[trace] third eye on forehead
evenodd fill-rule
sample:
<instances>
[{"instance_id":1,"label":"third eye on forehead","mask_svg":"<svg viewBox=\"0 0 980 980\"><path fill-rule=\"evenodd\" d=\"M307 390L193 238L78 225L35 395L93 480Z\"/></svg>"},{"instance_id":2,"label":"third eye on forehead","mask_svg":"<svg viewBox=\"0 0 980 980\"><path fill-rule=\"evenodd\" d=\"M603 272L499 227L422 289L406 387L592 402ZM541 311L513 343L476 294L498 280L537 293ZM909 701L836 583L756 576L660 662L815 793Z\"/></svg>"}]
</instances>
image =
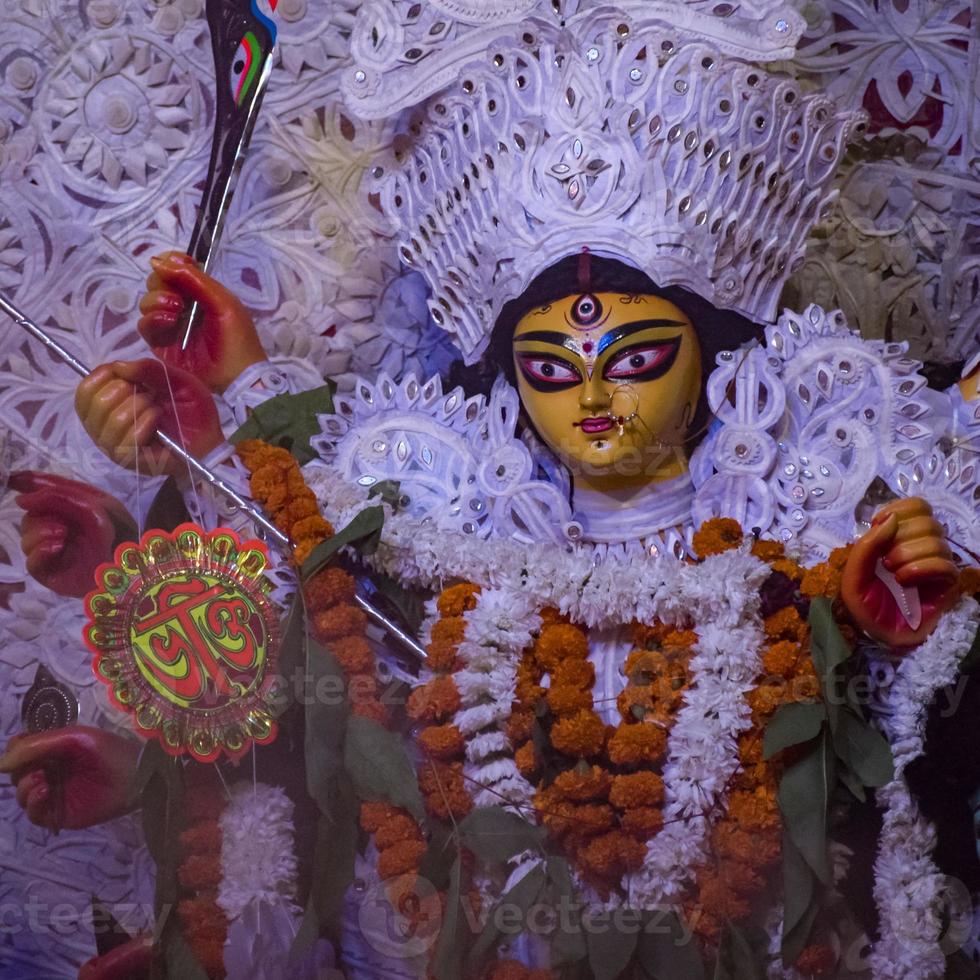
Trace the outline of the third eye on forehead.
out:
<instances>
[{"instance_id":1,"label":"third eye on forehead","mask_svg":"<svg viewBox=\"0 0 980 980\"><path fill-rule=\"evenodd\" d=\"M599 356L613 345L626 338L648 329L688 326L685 321L671 319L657 318L630 322L613 327L599 338L596 352ZM533 330L517 335L514 342L540 342L562 347L577 353L580 349L580 341L572 335L561 331L543 330Z\"/></svg>"}]
</instances>

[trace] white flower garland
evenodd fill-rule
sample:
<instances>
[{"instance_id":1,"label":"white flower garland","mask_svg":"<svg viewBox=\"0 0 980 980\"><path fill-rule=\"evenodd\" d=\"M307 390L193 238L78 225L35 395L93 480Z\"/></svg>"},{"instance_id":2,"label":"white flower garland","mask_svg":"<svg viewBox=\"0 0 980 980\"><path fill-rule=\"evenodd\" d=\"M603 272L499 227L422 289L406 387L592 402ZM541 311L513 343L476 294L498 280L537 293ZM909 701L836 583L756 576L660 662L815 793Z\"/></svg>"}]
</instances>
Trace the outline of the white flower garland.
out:
<instances>
[{"instance_id":1,"label":"white flower garland","mask_svg":"<svg viewBox=\"0 0 980 980\"><path fill-rule=\"evenodd\" d=\"M766 640L757 618L759 578L748 581L728 580L727 591L720 593L728 599L730 615L739 617L732 626L711 622L697 627L699 637L690 666L692 682L668 739L668 756L663 772L665 789L664 828L649 842L643 868L623 880L632 907L650 909L678 900L694 869L705 859L705 843L714 817L721 811L726 786L739 767L737 735L751 726L751 712L745 699L761 669L761 652ZM716 574L724 568L723 555L704 563Z\"/></svg>"},{"instance_id":2,"label":"white flower garland","mask_svg":"<svg viewBox=\"0 0 980 980\"><path fill-rule=\"evenodd\" d=\"M475 608L464 614L465 628L458 655L465 667L453 674L462 701L453 722L468 739L464 771L472 786L479 787L474 794L475 806L496 806L509 804L518 812L527 811L533 798L534 789L518 770L513 758L514 750L505 729L516 693L516 676L522 653L540 628L541 619L526 597L503 589L486 589L478 596Z\"/></svg>"},{"instance_id":3,"label":"white flower garland","mask_svg":"<svg viewBox=\"0 0 980 980\"><path fill-rule=\"evenodd\" d=\"M260 783L255 784L237 783L231 788L229 801L220 818L222 882L218 893L217 902L231 923L252 903L287 903L295 912L300 910L294 905L297 883L297 860L293 844L293 803L281 788Z\"/></svg>"},{"instance_id":4,"label":"white flower garland","mask_svg":"<svg viewBox=\"0 0 980 980\"><path fill-rule=\"evenodd\" d=\"M222 838L220 859L223 876L216 901L228 918L228 932L224 949L224 962L227 980L276 980L291 973L289 958L293 939L298 931L301 912L295 901L297 885L297 859L294 848L293 804L283 789L265 784L243 782L231 787L228 803L219 820Z\"/></svg>"},{"instance_id":5,"label":"white flower garland","mask_svg":"<svg viewBox=\"0 0 980 980\"><path fill-rule=\"evenodd\" d=\"M945 955L940 946L943 877L930 857L935 844L935 829L922 817L905 780L904 771L911 762L923 754L926 710L940 688L955 683L960 663L971 647L977 627L978 603L967 597L943 617L930 637L902 661L887 697L889 716L885 726L895 759L896 777L876 794L884 813L875 872L874 894L880 917L880 939L873 949L872 962L874 980L939 980L945 973Z\"/></svg>"},{"instance_id":6,"label":"white flower garland","mask_svg":"<svg viewBox=\"0 0 980 980\"><path fill-rule=\"evenodd\" d=\"M433 527L406 513L395 512L385 503L386 518L378 549L367 561L372 567L408 585L437 590L448 580L468 580L487 588L504 588L524 597L536 608L554 607L585 627L615 627L634 621L651 622L656 618L675 625L690 618L731 628L738 624L743 613L737 597L749 601L771 570L744 550L731 551L694 566L663 554L655 558L640 549L617 549L585 544L565 549L523 544L511 539L486 539ZM343 527L370 502L367 489L347 482L333 469L314 462L304 468L304 476L318 497L324 516L336 527Z\"/></svg>"}]
</instances>

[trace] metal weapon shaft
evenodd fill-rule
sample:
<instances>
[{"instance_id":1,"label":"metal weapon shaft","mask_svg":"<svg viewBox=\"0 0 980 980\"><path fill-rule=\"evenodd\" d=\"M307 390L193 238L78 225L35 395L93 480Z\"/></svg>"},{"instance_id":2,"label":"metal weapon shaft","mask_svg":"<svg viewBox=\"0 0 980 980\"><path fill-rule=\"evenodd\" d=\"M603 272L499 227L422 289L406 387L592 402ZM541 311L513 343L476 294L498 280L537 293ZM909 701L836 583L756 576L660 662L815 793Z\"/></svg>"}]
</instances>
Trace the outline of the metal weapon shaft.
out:
<instances>
[{"instance_id":1,"label":"metal weapon shaft","mask_svg":"<svg viewBox=\"0 0 980 980\"><path fill-rule=\"evenodd\" d=\"M155 434L157 439L173 453L187 464L191 470L224 495L281 545L288 546L289 540L257 507L243 498L231 487L165 433L158 429ZM82 377L87 377L91 370L0 294L0 309Z\"/></svg>"},{"instance_id":2,"label":"metal weapon shaft","mask_svg":"<svg viewBox=\"0 0 980 980\"><path fill-rule=\"evenodd\" d=\"M188 251L199 263L204 272L209 272L217 245L238 181L266 87L272 72L272 60L271 55L264 64L256 84L256 95L250 105L242 133L234 154L234 163L215 191L220 199L217 209L213 227L206 229L203 220L206 202L202 202L201 216L193 232ZM200 304L194 300L187 314L187 322L181 342L181 350L186 349L197 324Z\"/></svg>"},{"instance_id":3,"label":"metal weapon shaft","mask_svg":"<svg viewBox=\"0 0 980 980\"><path fill-rule=\"evenodd\" d=\"M189 468L217 491L222 494L281 546L290 548L292 541L278 529L254 503L244 498L227 483L200 462L164 432L157 430L155 434L157 439L173 453L187 464ZM0 310L47 348L81 377L87 377L90 373L89 368L22 312L0 292ZM421 662L426 659L426 653L417 641L362 596L358 594L355 601L375 624L393 637Z\"/></svg>"}]
</instances>

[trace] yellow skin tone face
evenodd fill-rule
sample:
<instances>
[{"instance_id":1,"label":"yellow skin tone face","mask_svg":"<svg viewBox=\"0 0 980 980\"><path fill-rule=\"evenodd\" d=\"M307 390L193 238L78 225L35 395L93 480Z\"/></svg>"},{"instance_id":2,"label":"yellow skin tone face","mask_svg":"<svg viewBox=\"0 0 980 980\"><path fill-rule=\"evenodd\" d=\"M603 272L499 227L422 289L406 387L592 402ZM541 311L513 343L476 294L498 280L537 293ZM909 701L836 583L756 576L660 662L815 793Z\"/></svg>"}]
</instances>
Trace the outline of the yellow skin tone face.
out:
<instances>
[{"instance_id":1,"label":"yellow skin tone face","mask_svg":"<svg viewBox=\"0 0 980 980\"><path fill-rule=\"evenodd\" d=\"M517 325L512 345L521 401L538 434L574 473L578 485L609 491L670 479L688 470L683 446L701 394L701 357L695 329L683 312L670 302L655 296L602 293L571 295L527 314Z\"/></svg>"}]
</instances>

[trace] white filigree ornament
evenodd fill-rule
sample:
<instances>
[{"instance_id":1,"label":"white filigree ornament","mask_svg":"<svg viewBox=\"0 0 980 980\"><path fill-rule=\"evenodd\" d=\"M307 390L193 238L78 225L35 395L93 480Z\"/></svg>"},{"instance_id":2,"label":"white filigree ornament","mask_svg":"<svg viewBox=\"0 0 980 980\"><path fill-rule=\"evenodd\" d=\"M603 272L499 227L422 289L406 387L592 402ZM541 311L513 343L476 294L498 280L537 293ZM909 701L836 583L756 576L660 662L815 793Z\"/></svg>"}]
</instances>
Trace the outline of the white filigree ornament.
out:
<instances>
[{"instance_id":1,"label":"white filigree ornament","mask_svg":"<svg viewBox=\"0 0 980 980\"><path fill-rule=\"evenodd\" d=\"M530 27L532 22L575 28L595 16L598 4L584 0L368 0L361 5L351 36L351 65L342 80L346 99L365 117L382 117L425 100L457 77L462 64L476 52L483 52L517 26ZM627 39L639 24L655 22L690 37L712 41L729 54L758 62L791 58L806 23L785 0L758 0L726 3L715 0L682 0L678 2L652 2L648 0L621 0L616 6L602 5L602 13L612 11L620 38Z\"/></svg>"},{"instance_id":2,"label":"white filigree ornament","mask_svg":"<svg viewBox=\"0 0 980 980\"><path fill-rule=\"evenodd\" d=\"M861 520L858 509L875 479L880 476L897 496L924 495L958 544L961 557L978 548L975 524L968 515L976 512L976 468L951 458L941 445L954 421L949 396L926 388L926 379L917 373L920 364L906 356L907 345L868 341L851 331L839 310L828 313L814 305L798 315L786 310L777 323L766 328L766 345L720 354L706 393L718 423L695 452L691 465L696 491L693 515L695 524L714 516L736 517L746 528L798 545L807 559L822 560L832 549L852 541Z\"/></svg>"},{"instance_id":3,"label":"white filigree ornament","mask_svg":"<svg viewBox=\"0 0 980 980\"><path fill-rule=\"evenodd\" d=\"M970 92L969 44L976 36L976 26L970 21L970 5L966 0L938 3L928 0L881 0L872 6L856 0L826 0L822 4L823 21L796 57L797 64L818 76L824 90L850 104L859 104L873 84L874 94L897 127L920 121L919 133L937 147L949 150L968 135L971 104L977 96ZM923 109L932 104L932 125L923 119ZM960 153L961 168L967 166L967 154Z\"/></svg>"},{"instance_id":4,"label":"white filigree ornament","mask_svg":"<svg viewBox=\"0 0 980 980\"><path fill-rule=\"evenodd\" d=\"M123 33L101 34L78 46L61 66L47 78L39 100L44 117L40 127L49 152L63 161L63 175L79 189L91 189L90 179L98 176L105 185L101 192L109 203L130 202L162 179L171 165L200 147L205 135L193 124L201 112L203 88L188 66L179 62L168 51L156 43Z\"/></svg>"},{"instance_id":5,"label":"white filigree ornament","mask_svg":"<svg viewBox=\"0 0 980 980\"><path fill-rule=\"evenodd\" d=\"M429 96L424 118L395 149L394 158L371 171L383 209L396 231L402 261L423 273L432 291L430 311L471 364L482 354L501 308L547 266L585 246L643 269L662 285L681 284L716 304L762 320L772 317L785 279L802 264L806 234L834 197L828 187L849 136L864 123L861 115L842 111L820 94L806 93L792 78L763 72L757 61L786 55L800 22L779 4L735 5L632 3L584 10L558 24L548 4L538 5L534 19L447 36L409 49L403 58L418 65L400 70L396 53L407 30L399 4L368 3L351 42L356 66L344 85L352 109L368 117L388 116ZM783 47L768 47L761 39L782 24ZM374 46L371 67L360 68L363 46Z\"/></svg>"},{"instance_id":6,"label":"white filigree ornament","mask_svg":"<svg viewBox=\"0 0 980 980\"><path fill-rule=\"evenodd\" d=\"M319 416L322 434L310 440L321 459L311 467L324 466L338 471L343 477L367 489L392 480L399 485L399 507L424 525L429 524L479 538L500 535L525 542L562 541L571 519L570 505L555 486L535 477L535 465L529 450L515 435L519 404L516 391L500 379L488 399L481 395L467 398L460 387L445 393L438 375L422 383L411 373L398 385L383 372L375 382L357 378L351 394L336 397L336 414Z\"/></svg>"}]
</instances>

